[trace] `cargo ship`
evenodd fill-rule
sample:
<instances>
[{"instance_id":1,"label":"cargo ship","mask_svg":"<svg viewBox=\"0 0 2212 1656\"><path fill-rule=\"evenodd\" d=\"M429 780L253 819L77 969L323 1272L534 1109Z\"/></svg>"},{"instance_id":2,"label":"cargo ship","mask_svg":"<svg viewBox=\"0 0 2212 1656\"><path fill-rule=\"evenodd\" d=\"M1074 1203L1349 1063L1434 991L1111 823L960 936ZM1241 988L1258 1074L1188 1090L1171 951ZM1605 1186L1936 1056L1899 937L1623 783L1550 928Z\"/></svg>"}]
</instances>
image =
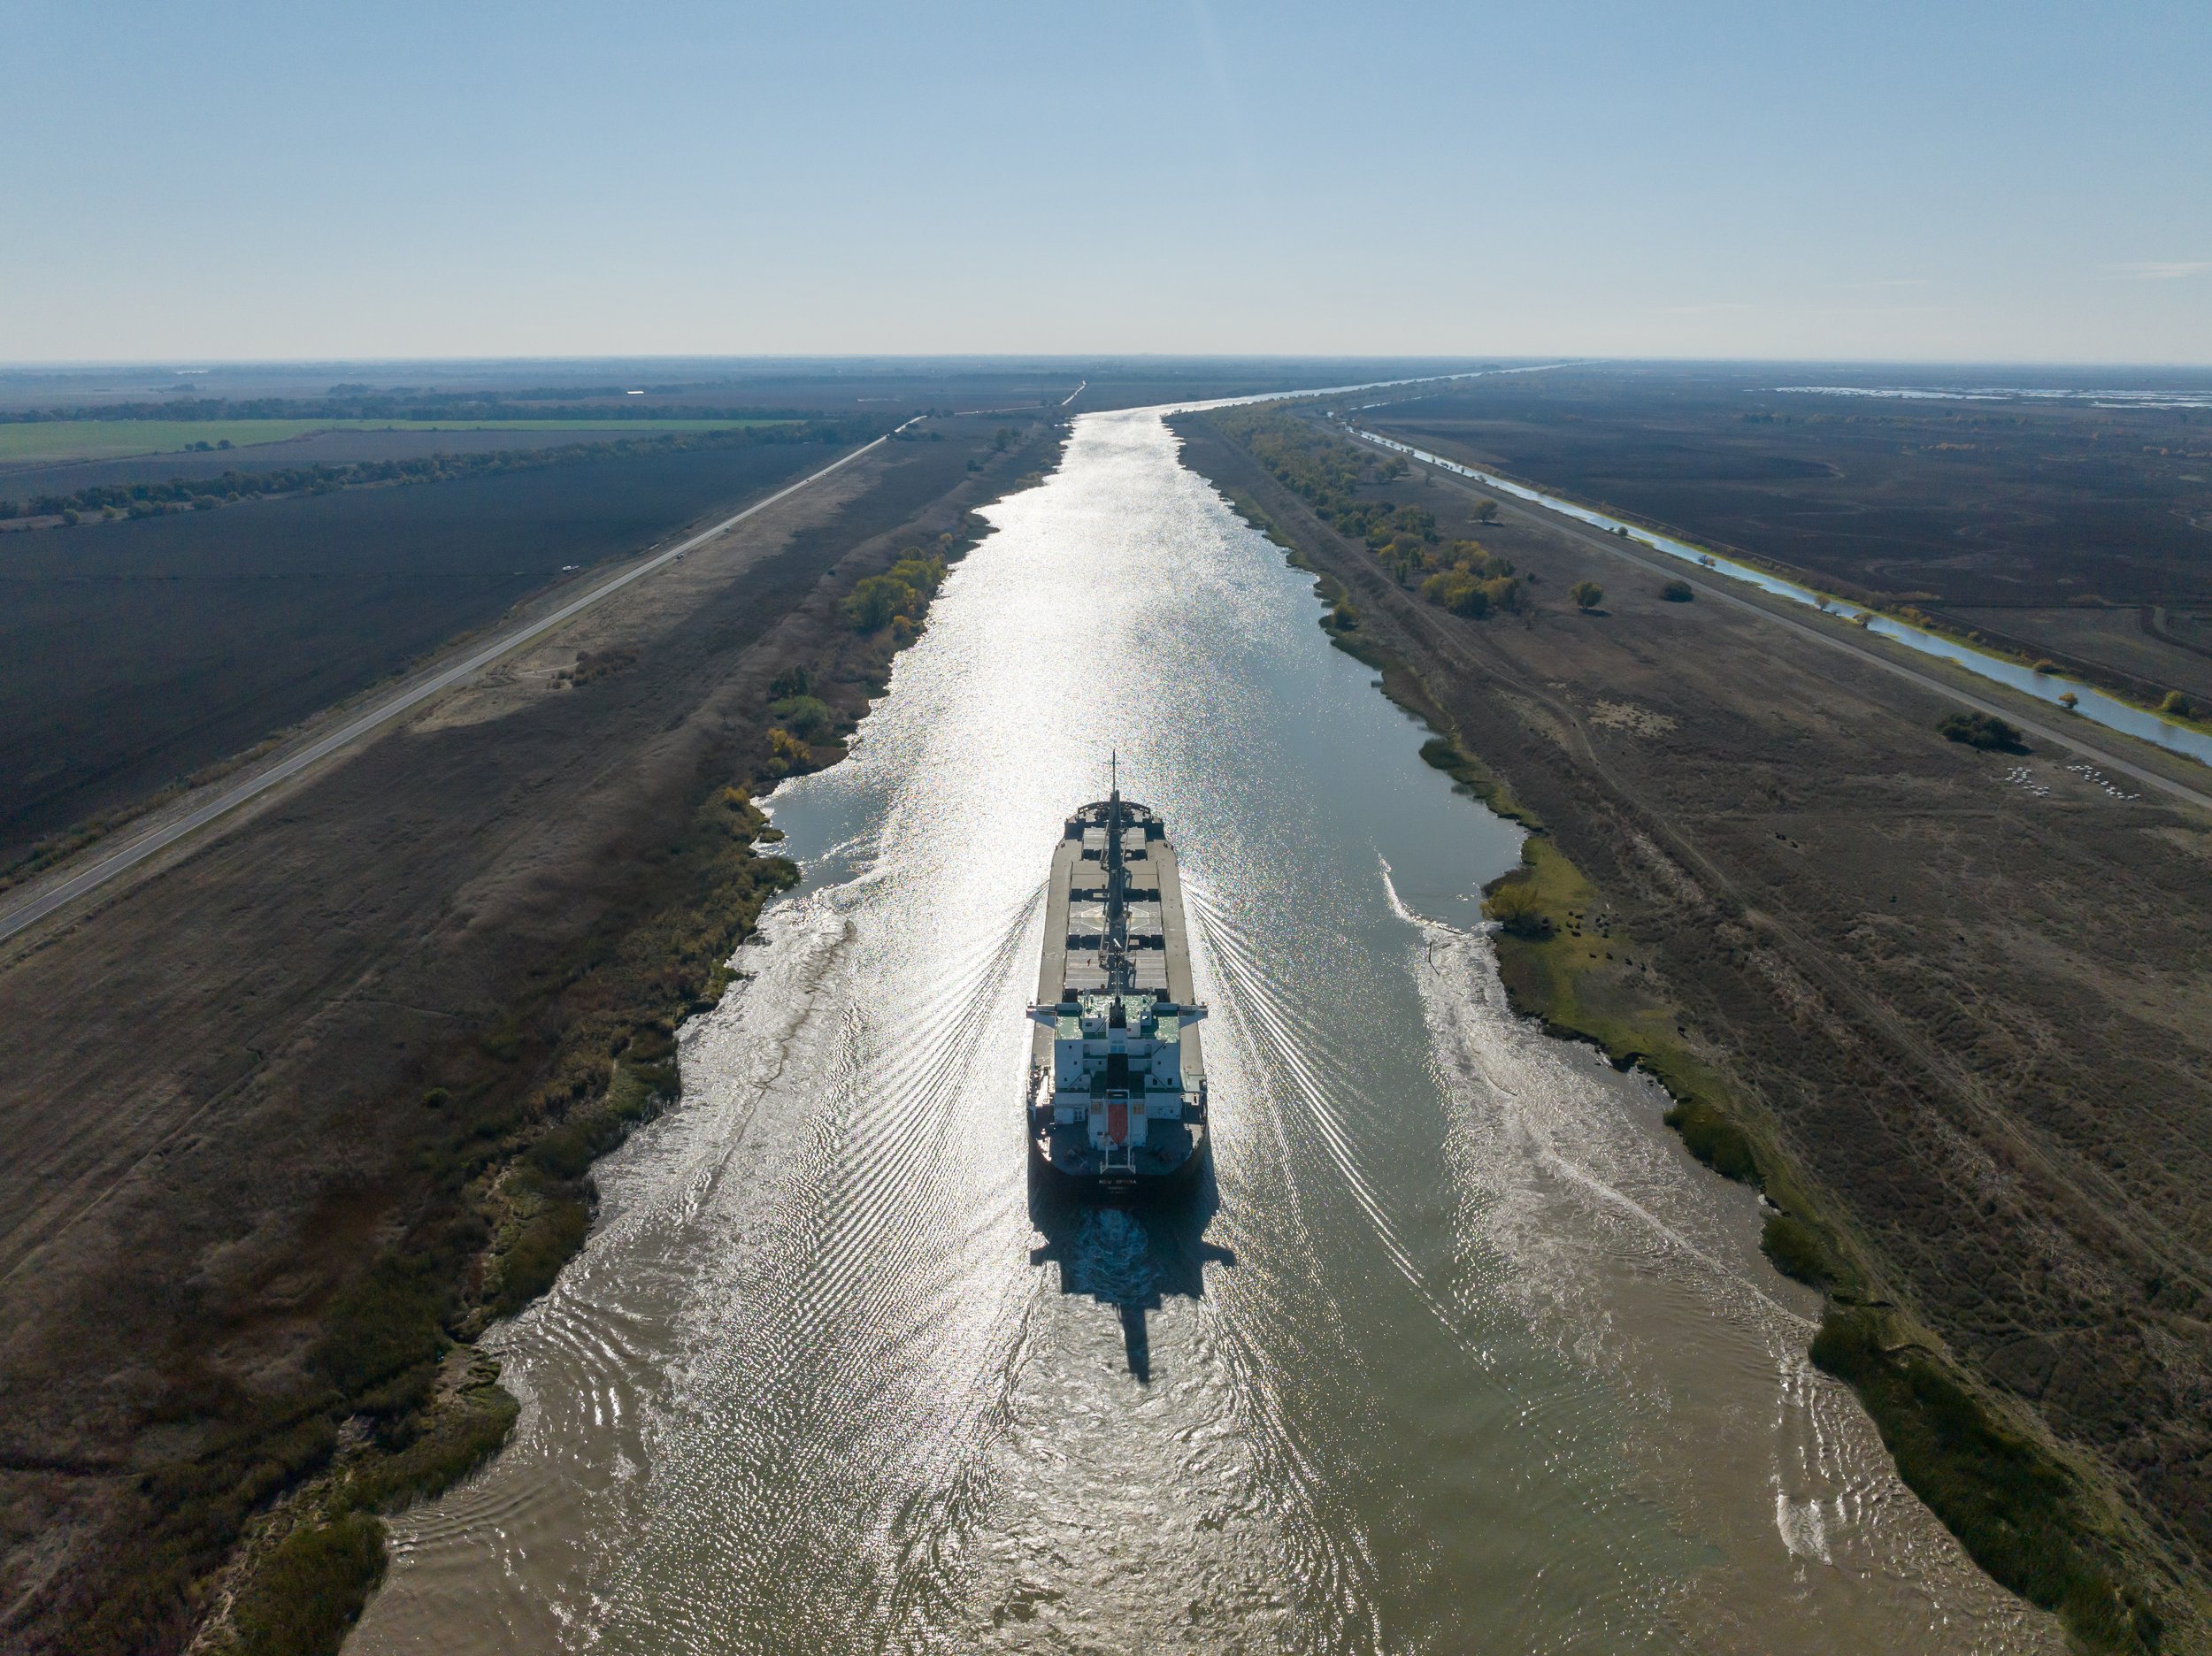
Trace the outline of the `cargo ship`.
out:
<instances>
[{"instance_id":1,"label":"cargo ship","mask_svg":"<svg viewBox=\"0 0 2212 1656\"><path fill-rule=\"evenodd\" d=\"M1207 1089L1197 1026L1207 1012L1194 996L1179 863L1158 816L1146 807L1121 799L1117 780L1109 799L1084 806L1067 819L1052 862L1038 997L1027 1013L1034 1025L1025 1113L1033 1165L1051 1181L1106 1200L1125 1200L1193 1179L1209 1155Z\"/></svg>"}]
</instances>

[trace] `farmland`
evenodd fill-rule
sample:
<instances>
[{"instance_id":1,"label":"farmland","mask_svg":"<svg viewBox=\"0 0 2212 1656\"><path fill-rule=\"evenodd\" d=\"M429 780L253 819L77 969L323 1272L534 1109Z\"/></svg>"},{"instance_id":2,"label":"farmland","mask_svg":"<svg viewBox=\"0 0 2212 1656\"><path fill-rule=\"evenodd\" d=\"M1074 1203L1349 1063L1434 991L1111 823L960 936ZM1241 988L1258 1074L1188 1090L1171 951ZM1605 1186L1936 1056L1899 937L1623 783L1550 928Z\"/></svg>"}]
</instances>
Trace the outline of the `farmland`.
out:
<instances>
[{"instance_id":1,"label":"farmland","mask_svg":"<svg viewBox=\"0 0 2212 1656\"><path fill-rule=\"evenodd\" d=\"M574 420L571 419L454 420L259 418L228 420L58 420L0 424L0 464L180 453L227 443L234 450L287 441L321 432L355 430L434 432L619 433L634 436L663 432L726 429L769 422L747 419Z\"/></svg>"},{"instance_id":2,"label":"farmland","mask_svg":"<svg viewBox=\"0 0 2212 1656\"><path fill-rule=\"evenodd\" d=\"M824 462L833 450L822 443L765 443L615 456L541 471L461 478L423 487L365 489L237 503L224 510L13 536L0 543L0 579L8 595L0 633L0 847L11 858L46 834L156 790L383 678L454 635L483 625L567 570L641 550L671 529Z\"/></svg>"},{"instance_id":3,"label":"farmland","mask_svg":"<svg viewBox=\"0 0 2212 1656\"><path fill-rule=\"evenodd\" d=\"M2176 600L2212 591L2212 407L2111 404L2078 397L1939 400L1786 391L1787 368L1759 369L1576 369L1486 380L1374 410L1366 418L1388 434L1802 569L1853 592L1926 594L1947 604L2055 605L2100 599L2125 605Z\"/></svg>"}]
</instances>

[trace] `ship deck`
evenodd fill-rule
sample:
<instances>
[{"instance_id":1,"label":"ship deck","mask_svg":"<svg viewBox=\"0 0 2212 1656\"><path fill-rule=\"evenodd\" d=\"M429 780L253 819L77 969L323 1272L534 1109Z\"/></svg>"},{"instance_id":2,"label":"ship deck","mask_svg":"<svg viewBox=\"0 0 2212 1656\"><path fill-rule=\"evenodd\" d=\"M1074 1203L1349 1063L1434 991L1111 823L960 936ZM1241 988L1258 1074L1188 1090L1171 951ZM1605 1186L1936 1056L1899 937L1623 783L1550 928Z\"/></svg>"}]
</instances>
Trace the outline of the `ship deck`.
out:
<instances>
[{"instance_id":1,"label":"ship deck","mask_svg":"<svg viewBox=\"0 0 2212 1656\"><path fill-rule=\"evenodd\" d=\"M1048 883L1046 928L1036 997L1039 1003L1057 1003L1067 993L1105 990L1108 982L1099 953L1103 918L1105 830L1090 826L1080 840L1064 839L1055 850ZM1165 839L1148 840L1141 824L1124 834L1124 855L1132 895L1127 912L1128 934L1134 948L1138 989L1165 992L1168 1000L1186 1006L1195 1002L1178 856ZM1183 1031L1183 1072L1187 1085L1194 1088L1204 1076L1200 1031L1193 1024ZM1041 1025L1033 1032L1033 1057L1039 1064L1050 1065L1053 1033Z\"/></svg>"}]
</instances>

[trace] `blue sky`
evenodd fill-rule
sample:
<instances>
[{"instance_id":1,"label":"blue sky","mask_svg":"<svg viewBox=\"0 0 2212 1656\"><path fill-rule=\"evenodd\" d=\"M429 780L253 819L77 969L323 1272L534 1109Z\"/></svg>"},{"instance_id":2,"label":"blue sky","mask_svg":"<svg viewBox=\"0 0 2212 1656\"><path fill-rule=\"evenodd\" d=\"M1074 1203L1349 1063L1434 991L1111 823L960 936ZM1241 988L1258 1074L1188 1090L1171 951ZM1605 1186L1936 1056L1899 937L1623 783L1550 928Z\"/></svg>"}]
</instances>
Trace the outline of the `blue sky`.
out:
<instances>
[{"instance_id":1,"label":"blue sky","mask_svg":"<svg viewBox=\"0 0 2212 1656\"><path fill-rule=\"evenodd\" d=\"M1463 353L2212 363L2212 4L835 4L102 5L0 0L0 361L697 353L1094 352Z\"/></svg>"}]
</instances>

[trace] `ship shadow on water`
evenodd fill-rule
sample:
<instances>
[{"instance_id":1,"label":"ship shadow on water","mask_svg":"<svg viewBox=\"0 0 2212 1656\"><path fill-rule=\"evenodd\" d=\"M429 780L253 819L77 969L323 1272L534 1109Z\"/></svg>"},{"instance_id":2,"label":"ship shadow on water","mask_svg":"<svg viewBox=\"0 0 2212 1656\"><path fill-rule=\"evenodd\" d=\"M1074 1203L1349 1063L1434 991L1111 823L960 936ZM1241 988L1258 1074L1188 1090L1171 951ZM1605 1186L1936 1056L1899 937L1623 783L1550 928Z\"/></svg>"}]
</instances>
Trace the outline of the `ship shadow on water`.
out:
<instances>
[{"instance_id":1,"label":"ship shadow on water","mask_svg":"<svg viewBox=\"0 0 2212 1656\"><path fill-rule=\"evenodd\" d=\"M1172 1297L1197 1300L1205 1294L1204 1269L1210 1263L1235 1267L1234 1251L1207 1240L1204 1235L1220 1205L1210 1164L1187 1187L1127 1205L1102 1205L1058 1189L1033 1165L1029 1179L1029 1211L1032 1223L1046 1241L1031 1251L1032 1266L1056 1265L1058 1292L1113 1307L1120 1321L1128 1371L1142 1385L1153 1379L1148 1317Z\"/></svg>"}]
</instances>

